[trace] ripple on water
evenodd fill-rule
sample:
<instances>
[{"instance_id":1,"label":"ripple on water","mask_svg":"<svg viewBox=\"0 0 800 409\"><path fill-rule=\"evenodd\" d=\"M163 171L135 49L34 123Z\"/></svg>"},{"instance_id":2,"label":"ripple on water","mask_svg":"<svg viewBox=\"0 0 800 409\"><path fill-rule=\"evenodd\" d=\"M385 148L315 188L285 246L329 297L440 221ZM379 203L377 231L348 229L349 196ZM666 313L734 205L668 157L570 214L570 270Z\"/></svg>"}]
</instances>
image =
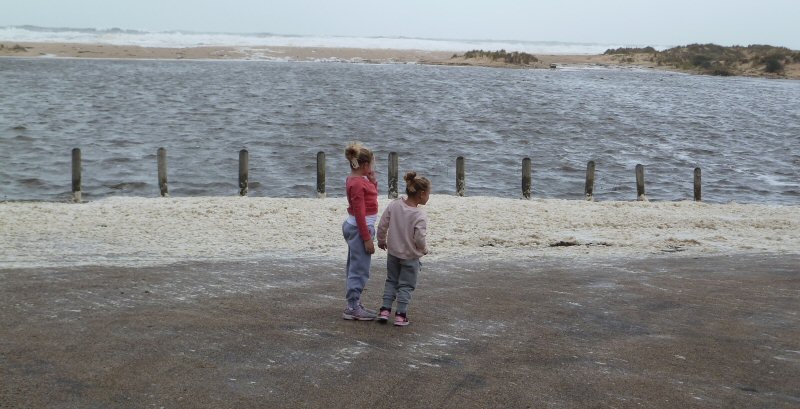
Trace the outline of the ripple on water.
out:
<instances>
[{"instance_id":1,"label":"ripple on water","mask_svg":"<svg viewBox=\"0 0 800 409\"><path fill-rule=\"evenodd\" d=\"M341 196L339 187L347 172L341 152L348 141L359 140L375 150L382 193L385 185L386 159L390 151L400 152L400 172L412 169L429 176L442 194L454 190L455 156L466 157L467 193L514 198L520 196L520 162L524 156L533 159L533 187L539 197L574 198L583 195L583 174L588 160L597 162L597 200L629 200L635 187L633 168L638 162L647 165L648 196L658 201L684 197L694 166L703 168L704 196L717 202L742 201L797 204L800 158L798 152L800 82L718 78L636 70L505 70L413 65L386 65L172 61L138 61L12 60L4 62L23 79L12 83L0 77L0 88L15 94L15 109L1 111L8 128L0 134L0 168L8 181L0 185L0 197L50 199L69 189L69 152L74 146L83 148L85 187L93 197L126 193L154 195L156 149L167 147L170 188L184 186L186 195L222 195L237 188L237 152L245 146L251 152L251 188L272 196L315 197L316 152L326 151L329 192Z\"/></svg>"}]
</instances>

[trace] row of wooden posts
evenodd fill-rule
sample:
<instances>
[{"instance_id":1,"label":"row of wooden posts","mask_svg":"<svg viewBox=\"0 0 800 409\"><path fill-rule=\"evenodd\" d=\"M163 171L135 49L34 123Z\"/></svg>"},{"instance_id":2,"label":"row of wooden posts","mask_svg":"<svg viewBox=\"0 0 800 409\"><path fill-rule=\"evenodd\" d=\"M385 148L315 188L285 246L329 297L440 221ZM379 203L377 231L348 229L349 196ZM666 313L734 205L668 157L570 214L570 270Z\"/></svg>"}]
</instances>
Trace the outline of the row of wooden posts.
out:
<instances>
[{"instance_id":1,"label":"row of wooden posts","mask_svg":"<svg viewBox=\"0 0 800 409\"><path fill-rule=\"evenodd\" d=\"M81 150L75 147L72 151L72 189L74 202L81 202ZM396 152L390 152L388 160L388 198L398 198L398 156ZM159 148L157 152L158 182L160 193L162 197L168 196L167 171L167 156L165 148ZM249 152L244 149L239 152L239 195L245 197L248 193ZM326 195L326 160L324 152L317 152L317 196L323 199ZM532 175L532 168L531 159L526 157L522 161L522 196L526 199L531 199ZM456 195L465 196L466 192L465 173L465 157L459 156L456 160ZM585 189L584 193L586 200L594 200L595 162L590 160L587 165ZM638 163L635 168L637 192L637 200L646 202L644 174L644 166ZM701 168L694 168L694 201L701 201Z\"/></svg>"}]
</instances>

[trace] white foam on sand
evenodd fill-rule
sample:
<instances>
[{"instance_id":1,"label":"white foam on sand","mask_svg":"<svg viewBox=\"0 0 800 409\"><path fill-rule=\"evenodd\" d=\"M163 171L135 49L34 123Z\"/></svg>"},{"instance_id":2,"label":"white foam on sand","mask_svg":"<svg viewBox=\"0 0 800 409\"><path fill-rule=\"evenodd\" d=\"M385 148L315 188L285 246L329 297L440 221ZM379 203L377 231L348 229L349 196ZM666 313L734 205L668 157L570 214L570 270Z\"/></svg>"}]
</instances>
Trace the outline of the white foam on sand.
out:
<instances>
[{"instance_id":1,"label":"white foam on sand","mask_svg":"<svg viewBox=\"0 0 800 409\"><path fill-rule=\"evenodd\" d=\"M132 45L146 47L175 47L179 48L204 46L285 47L342 48L382 49L440 51L464 51L477 49L498 50L502 49L539 54L601 54L608 49L623 47L639 47L643 45L614 43L576 43L545 41L507 41L485 40L443 39L399 37L308 36L267 34L182 32L178 31L152 32L145 31L110 29L80 29L13 26L0 26L0 42L27 42ZM661 51L670 46L654 46Z\"/></svg>"},{"instance_id":2,"label":"white foam on sand","mask_svg":"<svg viewBox=\"0 0 800 409\"><path fill-rule=\"evenodd\" d=\"M80 204L41 202L0 202L0 268L87 265L114 265L137 266L193 261L223 261L269 258L346 258L346 246L341 235L341 226L346 214L346 200L342 198L310 199L247 197L139 198L119 197ZM741 204L710 204L690 202L590 202L575 200L532 200L434 195L425 209L429 216L429 260L458 259L509 260L550 255L567 259L610 257L647 257L672 253L691 255L757 252L776 253L796 253L800 248L800 206ZM390 199L380 198L381 211ZM378 250L377 259L385 258L385 253Z\"/></svg>"}]
</instances>

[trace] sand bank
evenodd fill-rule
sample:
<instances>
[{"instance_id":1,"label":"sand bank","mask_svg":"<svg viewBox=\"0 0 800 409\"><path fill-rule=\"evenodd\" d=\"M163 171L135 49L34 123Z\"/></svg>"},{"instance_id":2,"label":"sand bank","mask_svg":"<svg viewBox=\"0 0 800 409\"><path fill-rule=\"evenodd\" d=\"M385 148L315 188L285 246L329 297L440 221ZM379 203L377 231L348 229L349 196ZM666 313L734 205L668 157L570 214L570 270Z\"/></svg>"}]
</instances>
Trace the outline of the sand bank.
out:
<instances>
[{"instance_id":1,"label":"sand bank","mask_svg":"<svg viewBox=\"0 0 800 409\"><path fill-rule=\"evenodd\" d=\"M0 51L0 56L88 58L133 59L224 59L247 60L310 61L394 62L398 63L435 62L447 60L452 56L453 52L414 50L379 49L346 48L265 46L261 47L225 46L171 48L147 47L124 45L69 43L18 43L5 45Z\"/></svg>"},{"instance_id":2,"label":"sand bank","mask_svg":"<svg viewBox=\"0 0 800 409\"><path fill-rule=\"evenodd\" d=\"M289 259L299 257L343 259L346 255L340 227L346 212L345 198L301 199L250 197L194 197L190 198L110 198L83 204L31 202L0 202L0 268L84 265L150 265L189 261L227 261L273 257ZM676 253L686 256L745 253L797 253L800 248L800 206L783 206L681 202L592 202L560 200L532 200L434 195L426 209L430 219L429 245L432 251L427 260L440 260L472 258L476 260L510 260L551 255L567 259L614 257L646 257ZM381 197L380 208L384 209L390 200ZM378 258L385 258L385 253L379 251Z\"/></svg>"},{"instance_id":3,"label":"sand bank","mask_svg":"<svg viewBox=\"0 0 800 409\"><path fill-rule=\"evenodd\" d=\"M455 57L470 50L437 51L406 49L276 46L211 46L189 47L144 47L132 45L73 43L45 43L9 42L0 44L0 57L98 58L113 59L149 59L170 60L179 59L202 60L304 61L370 63L397 63L517 68L521 66L488 59ZM660 66L653 62L650 54L621 55L583 54L570 55L558 54L536 54L538 61L525 68L580 67L608 67L684 71L688 73L699 73L693 70L682 70L669 66ZM739 64L737 75L760 77L766 76L761 67ZM800 64L786 64L783 74L777 78L800 79Z\"/></svg>"},{"instance_id":4,"label":"sand bank","mask_svg":"<svg viewBox=\"0 0 800 409\"><path fill-rule=\"evenodd\" d=\"M173 48L144 47L129 45L93 44L77 43L6 43L0 50L0 56L82 58L139 59L215 59L285 61L319 61L342 62L399 63L410 63L448 65L470 65L503 67L505 63L478 59L466 60L462 58L453 59L454 54L463 54L466 50L440 51L350 48L269 46L258 47L222 46ZM624 65L617 59L604 55L537 55L539 62L534 64L534 68L549 68L552 63L561 66L595 65L608 66L619 66ZM637 65L653 65L648 62L641 62Z\"/></svg>"}]
</instances>

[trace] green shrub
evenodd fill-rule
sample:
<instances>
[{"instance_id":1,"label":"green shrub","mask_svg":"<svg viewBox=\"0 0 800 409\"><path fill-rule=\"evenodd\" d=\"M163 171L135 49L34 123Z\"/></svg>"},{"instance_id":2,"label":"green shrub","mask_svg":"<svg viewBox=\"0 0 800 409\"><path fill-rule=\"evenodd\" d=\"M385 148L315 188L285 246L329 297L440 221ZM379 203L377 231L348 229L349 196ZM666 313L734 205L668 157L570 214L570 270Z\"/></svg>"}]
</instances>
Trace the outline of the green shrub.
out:
<instances>
[{"instance_id":1,"label":"green shrub","mask_svg":"<svg viewBox=\"0 0 800 409\"><path fill-rule=\"evenodd\" d=\"M784 71L783 56L773 54L769 56L765 57L765 72L772 73L779 73Z\"/></svg>"},{"instance_id":2,"label":"green shrub","mask_svg":"<svg viewBox=\"0 0 800 409\"><path fill-rule=\"evenodd\" d=\"M693 55L691 58L691 62L693 66L704 68L710 68L711 66L711 60L710 56L697 54L698 55Z\"/></svg>"},{"instance_id":3,"label":"green shrub","mask_svg":"<svg viewBox=\"0 0 800 409\"><path fill-rule=\"evenodd\" d=\"M735 75L726 67L719 67L712 69L710 72L711 75L720 76L730 76Z\"/></svg>"},{"instance_id":4,"label":"green shrub","mask_svg":"<svg viewBox=\"0 0 800 409\"><path fill-rule=\"evenodd\" d=\"M487 58L493 61L497 61L501 60L506 63L517 65L528 65L539 61L538 58L530 54L522 52L507 52L503 49L496 51L472 50L465 53L463 58L468 59ZM454 55L453 58L458 58L458 55Z\"/></svg>"},{"instance_id":5,"label":"green shrub","mask_svg":"<svg viewBox=\"0 0 800 409\"><path fill-rule=\"evenodd\" d=\"M652 47L648 46L643 48L632 48L622 47L615 49L607 49L604 53L604 55L627 54L654 53L658 52Z\"/></svg>"}]
</instances>

